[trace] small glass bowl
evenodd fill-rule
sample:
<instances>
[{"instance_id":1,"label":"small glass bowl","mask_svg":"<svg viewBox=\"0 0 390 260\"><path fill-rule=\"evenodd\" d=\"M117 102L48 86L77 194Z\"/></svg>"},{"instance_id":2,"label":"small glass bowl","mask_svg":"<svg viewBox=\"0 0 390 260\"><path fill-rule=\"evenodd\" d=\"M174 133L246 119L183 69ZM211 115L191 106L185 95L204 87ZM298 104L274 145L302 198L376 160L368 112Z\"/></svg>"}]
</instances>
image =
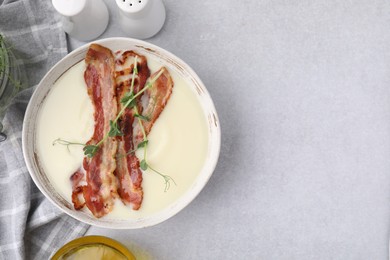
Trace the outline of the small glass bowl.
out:
<instances>
[{"instance_id":1,"label":"small glass bowl","mask_svg":"<svg viewBox=\"0 0 390 260\"><path fill-rule=\"evenodd\" d=\"M103 259L115 259L136 260L133 254L124 246L118 242L114 240L107 237L99 236L86 236L71 241L62 247L52 256L51 260L65 260L88 259L92 259L96 260Z\"/></svg>"}]
</instances>

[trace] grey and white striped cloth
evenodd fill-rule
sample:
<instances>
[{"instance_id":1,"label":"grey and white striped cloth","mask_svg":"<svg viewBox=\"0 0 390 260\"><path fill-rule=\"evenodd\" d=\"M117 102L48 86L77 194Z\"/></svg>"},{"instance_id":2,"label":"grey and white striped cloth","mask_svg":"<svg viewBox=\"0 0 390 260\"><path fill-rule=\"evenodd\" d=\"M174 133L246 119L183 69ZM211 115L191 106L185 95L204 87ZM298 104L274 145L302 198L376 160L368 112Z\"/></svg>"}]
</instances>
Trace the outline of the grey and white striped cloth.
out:
<instances>
[{"instance_id":1,"label":"grey and white striped cloth","mask_svg":"<svg viewBox=\"0 0 390 260\"><path fill-rule=\"evenodd\" d=\"M9 136L5 142L0 143L0 259L47 259L60 247L66 242L84 234L88 226L66 215L49 202L37 188L30 177L25 165L22 153L21 135L24 112L33 90L45 73L60 59L67 53L66 40L65 34L60 27L60 22L53 9L50 0L0 0L0 32L12 47L15 54L18 58L17 63L23 66L27 76L29 88L23 91L18 95L9 109L4 120L4 132Z\"/></svg>"}]
</instances>

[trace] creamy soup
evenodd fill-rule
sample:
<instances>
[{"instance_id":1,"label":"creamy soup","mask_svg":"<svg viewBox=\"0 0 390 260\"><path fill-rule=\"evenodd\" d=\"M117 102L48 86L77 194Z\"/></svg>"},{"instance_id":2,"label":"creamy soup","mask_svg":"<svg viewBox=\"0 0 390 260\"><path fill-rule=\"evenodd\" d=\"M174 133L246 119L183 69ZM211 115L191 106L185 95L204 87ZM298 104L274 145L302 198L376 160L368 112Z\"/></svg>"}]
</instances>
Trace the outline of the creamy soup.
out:
<instances>
[{"instance_id":1,"label":"creamy soup","mask_svg":"<svg viewBox=\"0 0 390 260\"><path fill-rule=\"evenodd\" d=\"M175 71L169 70L174 82L173 92L167 105L159 118L155 123L149 136L148 153L148 163L155 169L173 178L177 185L171 184L169 190L165 192L165 183L163 178L149 169L143 173L143 182L144 198L140 209L137 212L126 206L118 198L112 212L102 218L139 218L151 215L167 207L188 190L201 170L206 159L208 140L208 132L206 119L194 90L189 87L189 83L180 77ZM93 114L93 106L87 93L83 75L85 68L85 64L82 60L59 78L46 98L41 108L38 116L36 145L40 162L51 183L61 196L70 202L72 190L69 178L75 171L81 167L84 155L81 145L72 145L68 147L60 144L53 145L53 141L59 138L69 141L80 143L86 143L92 135L94 123ZM148 57L148 65L152 74L162 66ZM143 151L138 149L137 154L138 158L143 159ZM90 211L85 206L84 211Z\"/></svg>"}]
</instances>

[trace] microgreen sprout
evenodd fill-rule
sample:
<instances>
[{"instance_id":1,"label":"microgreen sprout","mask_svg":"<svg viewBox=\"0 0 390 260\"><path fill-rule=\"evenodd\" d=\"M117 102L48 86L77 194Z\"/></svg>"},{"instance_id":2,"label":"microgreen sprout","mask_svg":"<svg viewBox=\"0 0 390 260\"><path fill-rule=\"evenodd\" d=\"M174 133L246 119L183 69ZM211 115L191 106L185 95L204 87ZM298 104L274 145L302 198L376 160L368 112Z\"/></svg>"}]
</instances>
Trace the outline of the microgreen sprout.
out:
<instances>
[{"instance_id":1,"label":"microgreen sprout","mask_svg":"<svg viewBox=\"0 0 390 260\"><path fill-rule=\"evenodd\" d=\"M176 186L176 183L173 178L167 175L163 174L152 167L150 165L147 161L147 147L149 142L143 125L142 122L142 117L137 117L139 125L140 125L143 136L143 141L138 144L137 149L142 148L144 148L144 157L141 161L140 163L140 167L144 172L148 169L152 170L154 172L164 178L165 183L165 187L164 192L168 191L171 185L171 180ZM138 114L138 110L136 106L135 108L134 106L135 114Z\"/></svg>"},{"instance_id":2,"label":"microgreen sprout","mask_svg":"<svg viewBox=\"0 0 390 260\"><path fill-rule=\"evenodd\" d=\"M87 145L82 143L76 142L71 142L64 140L60 138L55 139L52 144L53 146L57 144L64 145L67 147L68 151L70 151L69 146L74 145L78 145L83 146L84 155L85 155L90 158L94 156L98 150L99 148L99 146L95 145Z\"/></svg>"},{"instance_id":3,"label":"microgreen sprout","mask_svg":"<svg viewBox=\"0 0 390 260\"><path fill-rule=\"evenodd\" d=\"M164 177L163 178L165 182L165 187L164 192L167 192L169 189L171 185L171 181L176 185L177 185L173 178L167 175L163 174L150 166L147 162L146 159L143 159L140 163L140 168L145 171L148 169L152 170L154 172L162 177Z\"/></svg>"},{"instance_id":4,"label":"microgreen sprout","mask_svg":"<svg viewBox=\"0 0 390 260\"><path fill-rule=\"evenodd\" d=\"M146 121L150 121L150 118L149 117L138 114L134 114L134 117L136 117L142 120Z\"/></svg>"},{"instance_id":5,"label":"microgreen sprout","mask_svg":"<svg viewBox=\"0 0 390 260\"><path fill-rule=\"evenodd\" d=\"M52 142L52 144L53 146L57 144L65 145L67 148L69 152L69 146L72 145L78 145L85 146L85 144L76 142L71 142L64 140L60 138L58 138Z\"/></svg>"}]
</instances>

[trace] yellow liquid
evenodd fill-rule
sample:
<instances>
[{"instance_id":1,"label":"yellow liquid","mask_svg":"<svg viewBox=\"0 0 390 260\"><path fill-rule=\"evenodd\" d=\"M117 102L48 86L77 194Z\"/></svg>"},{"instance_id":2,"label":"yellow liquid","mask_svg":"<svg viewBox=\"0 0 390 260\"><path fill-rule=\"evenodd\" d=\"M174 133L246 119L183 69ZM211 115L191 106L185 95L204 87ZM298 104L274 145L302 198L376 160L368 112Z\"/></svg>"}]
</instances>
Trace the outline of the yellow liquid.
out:
<instances>
[{"instance_id":1,"label":"yellow liquid","mask_svg":"<svg viewBox=\"0 0 390 260\"><path fill-rule=\"evenodd\" d=\"M84 260L88 259L99 260L128 260L128 258L126 257L121 253L115 249L112 248L104 245L95 245L91 246L86 246L70 252L65 255L60 257L59 260Z\"/></svg>"}]
</instances>

